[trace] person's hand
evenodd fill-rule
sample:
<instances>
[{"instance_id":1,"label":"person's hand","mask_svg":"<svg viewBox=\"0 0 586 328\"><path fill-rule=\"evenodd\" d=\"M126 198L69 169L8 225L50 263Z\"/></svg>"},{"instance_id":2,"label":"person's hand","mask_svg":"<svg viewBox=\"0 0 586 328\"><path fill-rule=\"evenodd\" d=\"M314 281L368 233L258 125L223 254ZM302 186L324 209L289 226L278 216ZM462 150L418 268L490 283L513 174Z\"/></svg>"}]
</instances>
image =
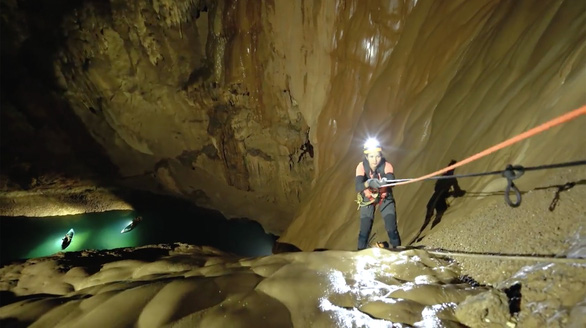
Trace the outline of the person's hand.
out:
<instances>
[{"instance_id":1,"label":"person's hand","mask_svg":"<svg viewBox=\"0 0 586 328\"><path fill-rule=\"evenodd\" d=\"M368 179L367 182L369 188L371 188L376 189L381 188L382 184L380 180L376 179Z\"/></svg>"}]
</instances>

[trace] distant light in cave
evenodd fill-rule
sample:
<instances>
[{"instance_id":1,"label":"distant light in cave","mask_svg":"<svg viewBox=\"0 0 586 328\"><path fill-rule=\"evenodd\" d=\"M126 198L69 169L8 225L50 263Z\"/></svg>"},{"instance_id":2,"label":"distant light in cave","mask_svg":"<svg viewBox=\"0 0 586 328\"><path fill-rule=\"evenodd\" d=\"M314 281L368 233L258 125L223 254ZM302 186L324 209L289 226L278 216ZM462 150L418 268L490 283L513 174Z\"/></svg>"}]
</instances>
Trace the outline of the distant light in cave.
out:
<instances>
[{"instance_id":1,"label":"distant light in cave","mask_svg":"<svg viewBox=\"0 0 586 328\"><path fill-rule=\"evenodd\" d=\"M96 244L100 245L100 248L109 249L119 248L124 247L133 247L139 244L138 240L139 238L139 234L132 232L121 234L120 232L126 227L134 221L126 219L115 222L108 226L106 226L96 232Z\"/></svg>"},{"instance_id":2,"label":"distant light in cave","mask_svg":"<svg viewBox=\"0 0 586 328\"><path fill-rule=\"evenodd\" d=\"M24 256L27 258L42 257L58 253L59 252L66 252L62 248L63 234L52 234L31 250ZM75 237L68 246L66 251L72 251L79 250L80 245L83 245L89 236L88 232L79 232L79 231L75 233Z\"/></svg>"},{"instance_id":3,"label":"distant light in cave","mask_svg":"<svg viewBox=\"0 0 586 328\"><path fill-rule=\"evenodd\" d=\"M121 233L129 232L130 230L125 229L132 225L133 220L130 220L125 222L124 227L121 231Z\"/></svg>"},{"instance_id":4,"label":"distant light in cave","mask_svg":"<svg viewBox=\"0 0 586 328\"><path fill-rule=\"evenodd\" d=\"M124 233L127 233L133 230L143 220L141 216L137 216L126 225L121 231L122 235Z\"/></svg>"},{"instance_id":5,"label":"distant light in cave","mask_svg":"<svg viewBox=\"0 0 586 328\"><path fill-rule=\"evenodd\" d=\"M75 233L73 228L71 228L65 235L62 239L61 247L62 249L66 249L70 244L73 240L74 235Z\"/></svg>"}]
</instances>

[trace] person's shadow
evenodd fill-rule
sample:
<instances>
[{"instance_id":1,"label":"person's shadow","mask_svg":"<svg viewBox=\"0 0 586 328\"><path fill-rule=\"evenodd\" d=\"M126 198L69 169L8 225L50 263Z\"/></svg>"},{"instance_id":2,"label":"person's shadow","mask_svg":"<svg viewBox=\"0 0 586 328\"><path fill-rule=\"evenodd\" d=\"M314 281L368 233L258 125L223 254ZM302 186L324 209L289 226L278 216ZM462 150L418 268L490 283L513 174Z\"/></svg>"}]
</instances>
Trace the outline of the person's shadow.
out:
<instances>
[{"instance_id":1,"label":"person's shadow","mask_svg":"<svg viewBox=\"0 0 586 328\"><path fill-rule=\"evenodd\" d=\"M443 178L436 181L434 192L426 206L426 214L424 222L417 235L411 243L419 241L424 237L419 237L429 224L435 212L435 217L431 225L431 229L441 222L441 220L448 207L447 198L452 197L456 198L464 196L466 192L460 188L456 178ZM444 173L443 176L452 176L455 170L453 169ZM458 162L453 160L447 165L450 166Z\"/></svg>"}]
</instances>

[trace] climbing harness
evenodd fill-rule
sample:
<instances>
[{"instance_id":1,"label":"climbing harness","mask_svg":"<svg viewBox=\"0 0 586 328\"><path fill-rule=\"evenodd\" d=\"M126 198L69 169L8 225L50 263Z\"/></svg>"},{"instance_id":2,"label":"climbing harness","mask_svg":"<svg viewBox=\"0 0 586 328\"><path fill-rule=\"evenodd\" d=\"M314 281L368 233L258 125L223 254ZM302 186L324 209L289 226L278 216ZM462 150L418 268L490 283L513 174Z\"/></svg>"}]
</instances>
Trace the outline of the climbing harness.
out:
<instances>
[{"instance_id":1,"label":"climbing harness","mask_svg":"<svg viewBox=\"0 0 586 328\"><path fill-rule=\"evenodd\" d=\"M358 205L357 211L362 207L378 202L383 198L387 198L390 191L384 190L380 190L376 191L376 189L368 188L369 193L365 193L363 198L363 192L358 192L356 201ZM387 165L391 165L382 159L381 163L376 167L374 171L370 170L368 162L365 160L363 160L362 165L363 173L366 178L370 177L371 178L378 177L382 183L386 183L387 179L384 177ZM365 201L364 198L370 199ZM392 165L391 168L392 171Z\"/></svg>"},{"instance_id":2,"label":"climbing harness","mask_svg":"<svg viewBox=\"0 0 586 328\"><path fill-rule=\"evenodd\" d=\"M359 210L361 206L362 207L370 205L378 201L379 199L379 194L377 193L372 193L373 199L366 201L364 199L361 193L359 193L361 192L357 193L357 197L356 202L358 203L358 207L357 210Z\"/></svg>"}]
</instances>

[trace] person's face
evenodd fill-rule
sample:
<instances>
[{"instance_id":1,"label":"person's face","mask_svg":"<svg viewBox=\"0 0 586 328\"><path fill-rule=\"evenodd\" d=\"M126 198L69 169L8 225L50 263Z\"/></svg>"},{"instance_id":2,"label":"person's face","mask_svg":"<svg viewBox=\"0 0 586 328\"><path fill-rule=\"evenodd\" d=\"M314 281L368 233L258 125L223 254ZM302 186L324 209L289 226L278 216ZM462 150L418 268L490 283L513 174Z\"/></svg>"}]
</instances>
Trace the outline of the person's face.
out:
<instances>
[{"instance_id":1,"label":"person's face","mask_svg":"<svg viewBox=\"0 0 586 328\"><path fill-rule=\"evenodd\" d=\"M374 152L376 153L372 153L366 154L366 158L370 165L371 169L373 169L380 164L382 156L380 152Z\"/></svg>"}]
</instances>

